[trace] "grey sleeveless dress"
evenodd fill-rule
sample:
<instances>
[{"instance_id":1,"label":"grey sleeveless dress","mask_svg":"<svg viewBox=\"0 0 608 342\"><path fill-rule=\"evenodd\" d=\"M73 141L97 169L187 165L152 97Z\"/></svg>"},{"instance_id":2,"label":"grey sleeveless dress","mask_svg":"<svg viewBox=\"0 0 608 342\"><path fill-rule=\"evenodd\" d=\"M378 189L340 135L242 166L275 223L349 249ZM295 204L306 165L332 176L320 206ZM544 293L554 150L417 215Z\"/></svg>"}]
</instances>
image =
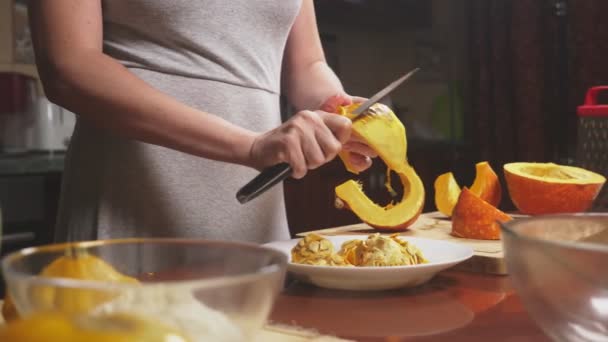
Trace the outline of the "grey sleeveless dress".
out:
<instances>
[{"instance_id":1,"label":"grey sleeveless dress","mask_svg":"<svg viewBox=\"0 0 608 342\"><path fill-rule=\"evenodd\" d=\"M66 159L56 236L58 240L80 240L131 237L184 237L262 242L289 238L282 187L278 186L246 205L239 204L235 198L236 191L258 173L255 169L203 159L162 147L122 138L78 120ZM104 31L104 52L119 61L133 73L157 89L189 105L254 131L262 132L281 124L279 99L281 63L288 33L301 6L301 0L171 0L103 0Z\"/></svg>"}]
</instances>

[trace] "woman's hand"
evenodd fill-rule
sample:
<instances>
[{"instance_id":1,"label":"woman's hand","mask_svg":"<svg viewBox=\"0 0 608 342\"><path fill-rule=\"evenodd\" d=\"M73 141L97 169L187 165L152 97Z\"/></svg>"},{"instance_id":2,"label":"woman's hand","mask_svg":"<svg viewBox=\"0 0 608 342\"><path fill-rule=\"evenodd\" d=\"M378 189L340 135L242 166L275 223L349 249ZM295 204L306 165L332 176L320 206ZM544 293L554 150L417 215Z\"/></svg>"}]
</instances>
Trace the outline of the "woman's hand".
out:
<instances>
[{"instance_id":1,"label":"woman's hand","mask_svg":"<svg viewBox=\"0 0 608 342\"><path fill-rule=\"evenodd\" d=\"M376 157L377 153L367 145L365 143L356 133L352 133L348 141L344 143L342 147L344 151L348 152L347 155L352 166L357 172L361 172L369 168L372 164L372 158ZM332 113L336 113L339 106L347 106L353 103L364 102L366 99L359 97L352 97L345 94L339 94L341 95L336 95L329 98L320 106L321 110Z\"/></svg>"},{"instance_id":2,"label":"woman's hand","mask_svg":"<svg viewBox=\"0 0 608 342\"><path fill-rule=\"evenodd\" d=\"M299 179L305 176L308 170L317 168L333 159L342 149L343 145L349 141L351 130L351 121L342 116L320 110L316 111L303 110L297 113L282 125L268 132L261 134L254 139L250 152L251 164L257 168L261 168L285 162L290 164L293 170L292 177Z\"/></svg>"},{"instance_id":3,"label":"woman's hand","mask_svg":"<svg viewBox=\"0 0 608 342\"><path fill-rule=\"evenodd\" d=\"M351 163L357 172L363 171L371 166L371 158L378 156L361 138L351 134L351 121L345 117L335 114L340 106L346 106L354 102L360 102L365 99L351 97L347 95L337 95L329 98L320 106L320 110L314 111L300 111L283 124L275 129L257 136L252 145L250 155L253 166L259 169L284 162L289 163L293 170L293 177L299 179L305 176L308 170L315 169L334 159L340 151L347 151Z\"/></svg>"}]
</instances>

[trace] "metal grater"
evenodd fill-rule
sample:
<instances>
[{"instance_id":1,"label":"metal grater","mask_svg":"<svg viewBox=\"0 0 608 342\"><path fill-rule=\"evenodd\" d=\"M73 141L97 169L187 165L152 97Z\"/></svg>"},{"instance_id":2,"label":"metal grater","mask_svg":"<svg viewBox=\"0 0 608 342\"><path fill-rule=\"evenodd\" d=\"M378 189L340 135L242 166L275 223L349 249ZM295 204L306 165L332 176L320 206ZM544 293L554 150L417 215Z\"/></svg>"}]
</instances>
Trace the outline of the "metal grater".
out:
<instances>
[{"instance_id":1,"label":"metal grater","mask_svg":"<svg viewBox=\"0 0 608 342\"><path fill-rule=\"evenodd\" d=\"M577 159L578 166L598 173L608 178L608 105L597 105L597 95L602 91L608 91L608 86L601 86L589 89L584 105L578 107L578 115L579 119L578 130ZM604 185L593 206L592 211L603 211L608 212L608 185Z\"/></svg>"}]
</instances>

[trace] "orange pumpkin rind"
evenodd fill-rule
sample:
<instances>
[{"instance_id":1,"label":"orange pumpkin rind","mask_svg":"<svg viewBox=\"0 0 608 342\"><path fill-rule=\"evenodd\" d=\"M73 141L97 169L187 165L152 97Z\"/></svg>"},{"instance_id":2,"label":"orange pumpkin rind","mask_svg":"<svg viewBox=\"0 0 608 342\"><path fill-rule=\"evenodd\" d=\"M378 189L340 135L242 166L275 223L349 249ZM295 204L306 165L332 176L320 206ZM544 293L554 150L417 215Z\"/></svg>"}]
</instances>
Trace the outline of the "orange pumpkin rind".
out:
<instances>
[{"instance_id":1,"label":"orange pumpkin rind","mask_svg":"<svg viewBox=\"0 0 608 342\"><path fill-rule=\"evenodd\" d=\"M481 198L465 187L461 192L457 203L454 209L452 219L452 235L463 238L489 240L500 240L500 227L498 222L506 222L512 220L512 217L503 212Z\"/></svg>"},{"instance_id":2,"label":"orange pumpkin rind","mask_svg":"<svg viewBox=\"0 0 608 342\"><path fill-rule=\"evenodd\" d=\"M475 194L492 205L498 207L500 203L502 195L502 188L497 175L487 161L476 163L476 176L470 190ZM450 218L461 191L461 187L458 184L452 173L448 172L437 177L434 183L435 195L435 203L437 210Z\"/></svg>"},{"instance_id":3,"label":"orange pumpkin rind","mask_svg":"<svg viewBox=\"0 0 608 342\"><path fill-rule=\"evenodd\" d=\"M585 212L590 208L606 181L606 177L582 168L551 163L534 163L520 162L505 164L503 168L509 195L514 204L521 213L531 215Z\"/></svg>"}]
</instances>

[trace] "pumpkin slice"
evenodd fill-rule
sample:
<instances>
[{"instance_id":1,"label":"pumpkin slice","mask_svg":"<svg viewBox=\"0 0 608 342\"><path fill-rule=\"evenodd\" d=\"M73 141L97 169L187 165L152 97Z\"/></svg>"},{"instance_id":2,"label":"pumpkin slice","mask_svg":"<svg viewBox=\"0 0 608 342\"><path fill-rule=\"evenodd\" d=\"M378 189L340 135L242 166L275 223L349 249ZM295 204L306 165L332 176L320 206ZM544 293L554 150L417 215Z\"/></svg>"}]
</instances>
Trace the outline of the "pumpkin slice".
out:
<instances>
[{"instance_id":1,"label":"pumpkin slice","mask_svg":"<svg viewBox=\"0 0 608 342\"><path fill-rule=\"evenodd\" d=\"M502 188L498 176L487 161L476 163L476 178L469 190L493 206L498 207L500 203L502 195Z\"/></svg>"},{"instance_id":2,"label":"pumpkin slice","mask_svg":"<svg viewBox=\"0 0 608 342\"><path fill-rule=\"evenodd\" d=\"M50 263L41 273L42 276L67 278L96 281L137 284L137 280L120 273L113 267L102 259L76 247L73 253L59 258ZM100 304L113 298L114 294L112 293L83 288L64 288L41 287L34 289L32 296L38 303L38 307L47 307L50 309L58 309L62 312L72 314L83 313Z\"/></svg>"},{"instance_id":3,"label":"pumpkin slice","mask_svg":"<svg viewBox=\"0 0 608 342\"><path fill-rule=\"evenodd\" d=\"M497 175L487 161L476 163L476 176L472 186L470 187L470 191L489 203L497 208L500 203L502 195L502 188ZM450 217L460 195L461 189L451 172L440 175L434 182L435 196L435 203L438 210L446 216Z\"/></svg>"},{"instance_id":4,"label":"pumpkin slice","mask_svg":"<svg viewBox=\"0 0 608 342\"><path fill-rule=\"evenodd\" d=\"M452 222L452 235L459 237L472 239L495 240L500 240L500 228L497 221L504 222L510 221L512 218L481 198L465 187L461 192L457 203L453 211Z\"/></svg>"},{"instance_id":5,"label":"pumpkin slice","mask_svg":"<svg viewBox=\"0 0 608 342\"><path fill-rule=\"evenodd\" d=\"M505 178L510 197L520 212L531 215L544 214L569 213L583 212L589 209L606 181L606 177L582 168L551 163L537 163L519 162L504 164L504 170Z\"/></svg>"},{"instance_id":6,"label":"pumpkin slice","mask_svg":"<svg viewBox=\"0 0 608 342\"><path fill-rule=\"evenodd\" d=\"M37 313L0 327L0 341L39 342L55 341L116 342L187 342L190 341L176 329L156 320L151 320L126 314L119 313L106 315L71 317L63 313L53 312Z\"/></svg>"},{"instance_id":7,"label":"pumpkin slice","mask_svg":"<svg viewBox=\"0 0 608 342\"><path fill-rule=\"evenodd\" d=\"M403 186L404 191L399 202L382 207L370 200L363 191L361 184L353 180L349 180L335 188L336 200L336 207L349 209L357 215L362 221L375 228L385 230L403 230L416 221L423 208L425 191L421 180L412 167L407 163L407 144L405 128L389 107L379 103L374 105L369 109L370 113L353 121L352 131L362 139L374 150L387 166L389 176L392 169L397 174ZM340 108L340 114L353 119L352 112L359 104ZM355 173L349 163L348 154L344 151L340 156L348 171ZM386 182L387 190L391 191L390 179Z\"/></svg>"},{"instance_id":8,"label":"pumpkin slice","mask_svg":"<svg viewBox=\"0 0 608 342\"><path fill-rule=\"evenodd\" d=\"M452 211L458 200L461 190L452 172L448 172L441 175L436 179L434 183L435 195L435 203L438 210L445 215L449 217L452 216Z\"/></svg>"},{"instance_id":9,"label":"pumpkin slice","mask_svg":"<svg viewBox=\"0 0 608 342\"><path fill-rule=\"evenodd\" d=\"M66 255L58 258L53 261L42 270L40 274L42 276L57 278L65 278L135 284L140 283L136 279L122 274L109 264L100 258L96 257L77 247L72 248L68 246ZM65 313L78 313L85 312L91 308L109 299L112 294L84 288L63 288L47 286L32 287L30 300L34 301L37 308L53 310L58 309ZM2 310L5 321L11 321L17 319L18 315L12 300L7 293Z\"/></svg>"}]
</instances>

